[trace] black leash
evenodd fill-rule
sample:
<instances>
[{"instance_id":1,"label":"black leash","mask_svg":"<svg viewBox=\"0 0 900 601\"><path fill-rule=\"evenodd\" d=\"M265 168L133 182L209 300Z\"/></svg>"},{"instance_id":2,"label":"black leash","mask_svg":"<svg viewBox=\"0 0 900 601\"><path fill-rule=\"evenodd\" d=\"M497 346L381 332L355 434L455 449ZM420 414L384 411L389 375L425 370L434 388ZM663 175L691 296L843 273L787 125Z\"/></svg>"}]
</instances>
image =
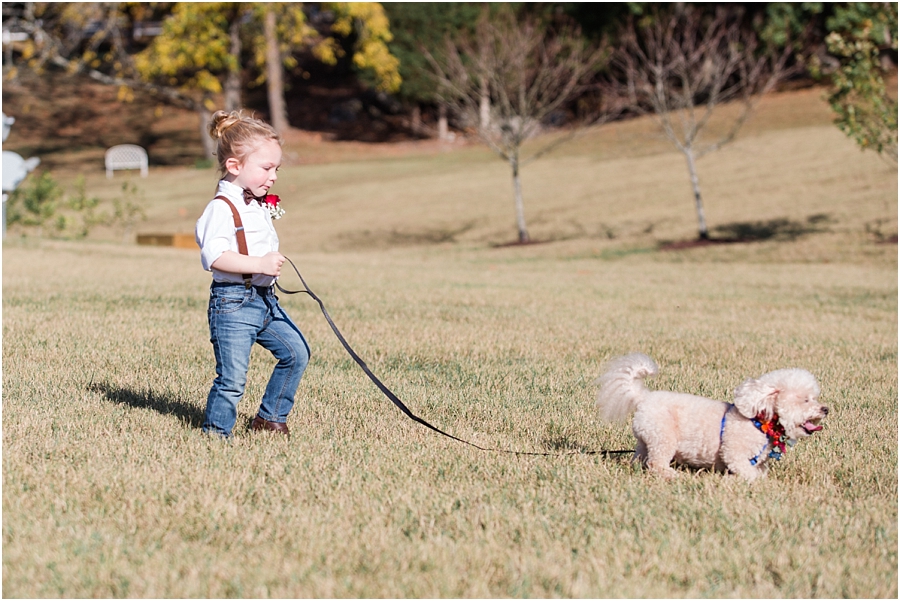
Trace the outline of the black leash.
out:
<instances>
[{"instance_id":1,"label":"black leash","mask_svg":"<svg viewBox=\"0 0 900 601\"><path fill-rule=\"evenodd\" d=\"M618 450L576 451L567 453L533 452L515 451L493 448L486 448L447 433L412 413L410 409L375 375L348 343L330 316L323 302L309 287L301 274L291 259L285 257L292 267L304 286L303 290L292 291L284 288L276 281L275 285L282 293L290 295L304 293L310 296L319 306L325 318L336 336L347 352L361 368L369 378L395 406L399 409L410 419L441 435L483 451L507 453L518 455L543 456L581 454L592 455L596 454L611 455L633 453L633 450Z\"/></svg>"}]
</instances>

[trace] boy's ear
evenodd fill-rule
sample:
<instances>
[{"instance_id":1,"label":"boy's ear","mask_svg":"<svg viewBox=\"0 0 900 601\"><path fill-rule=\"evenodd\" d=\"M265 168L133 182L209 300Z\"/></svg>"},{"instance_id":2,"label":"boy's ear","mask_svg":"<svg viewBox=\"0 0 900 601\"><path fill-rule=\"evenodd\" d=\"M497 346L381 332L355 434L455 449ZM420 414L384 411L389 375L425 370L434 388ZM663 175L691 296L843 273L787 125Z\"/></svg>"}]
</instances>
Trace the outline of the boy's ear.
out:
<instances>
[{"instance_id":1,"label":"boy's ear","mask_svg":"<svg viewBox=\"0 0 900 601\"><path fill-rule=\"evenodd\" d=\"M241 165L240 161L236 157L231 157L226 160L225 165L226 171L231 174L236 176L240 174Z\"/></svg>"}]
</instances>

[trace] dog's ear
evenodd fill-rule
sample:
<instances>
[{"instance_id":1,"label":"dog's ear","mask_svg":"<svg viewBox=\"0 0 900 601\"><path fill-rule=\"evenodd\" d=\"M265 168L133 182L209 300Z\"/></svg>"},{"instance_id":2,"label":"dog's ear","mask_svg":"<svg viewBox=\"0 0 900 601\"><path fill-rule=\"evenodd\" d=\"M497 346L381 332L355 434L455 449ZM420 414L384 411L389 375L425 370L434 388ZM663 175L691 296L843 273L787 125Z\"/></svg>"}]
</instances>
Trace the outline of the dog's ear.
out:
<instances>
[{"instance_id":1,"label":"dog's ear","mask_svg":"<svg viewBox=\"0 0 900 601\"><path fill-rule=\"evenodd\" d=\"M743 383L735 390L734 405L741 415L752 420L761 414L766 418L771 418L774 413L774 406L779 390L774 387L759 380L750 378Z\"/></svg>"}]
</instances>

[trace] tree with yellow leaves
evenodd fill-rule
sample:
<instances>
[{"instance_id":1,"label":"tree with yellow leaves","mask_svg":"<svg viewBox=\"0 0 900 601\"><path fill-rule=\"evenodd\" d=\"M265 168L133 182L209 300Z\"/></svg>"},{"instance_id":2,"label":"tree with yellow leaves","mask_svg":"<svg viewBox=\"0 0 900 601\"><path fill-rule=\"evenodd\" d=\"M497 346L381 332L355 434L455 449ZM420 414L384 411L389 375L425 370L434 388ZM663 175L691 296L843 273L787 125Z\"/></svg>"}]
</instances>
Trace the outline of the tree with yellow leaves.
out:
<instances>
[{"instance_id":1,"label":"tree with yellow leaves","mask_svg":"<svg viewBox=\"0 0 900 601\"><path fill-rule=\"evenodd\" d=\"M178 105L199 111L203 143L209 142L205 130L214 95L224 93L226 109L241 108L242 77L247 67L260 72L253 84L268 83L271 119L280 132L287 129L282 70L297 67L296 52L309 49L317 59L332 65L345 53L339 39L354 36L352 61L365 81L384 91L396 91L400 84L399 63L386 46L392 38L387 17L379 3L173 3L129 3L27 3L21 26L31 35L23 53L29 67L39 70L48 62L73 72L83 72L98 81L119 86L121 99L128 100L136 90L146 90ZM144 48L135 53L134 33L139 22L162 21L162 31ZM309 24L306 12L318 14L316 26Z\"/></svg>"},{"instance_id":2,"label":"tree with yellow leaves","mask_svg":"<svg viewBox=\"0 0 900 601\"><path fill-rule=\"evenodd\" d=\"M336 34L347 37L356 32L357 39L352 60L355 66L363 73L372 73L374 86L380 90L394 93L400 88L399 60L392 55L387 45L393 38L385 11L380 3L357 2L339 3L323 3L323 6L333 10L336 18L330 30ZM317 47L317 56L326 63L334 64L340 51L335 39L331 37L324 40Z\"/></svg>"},{"instance_id":3,"label":"tree with yellow leaves","mask_svg":"<svg viewBox=\"0 0 900 601\"><path fill-rule=\"evenodd\" d=\"M163 25L163 31L145 51L136 56L135 62L138 72L149 81L160 81L189 93L201 94L200 112L211 110L211 95L240 88L232 82L241 72L242 39L249 41L251 65L261 73L254 83L268 82L271 120L276 129L283 132L288 127L283 88L283 67L293 68L298 64L293 52L309 48L318 59L328 64L334 64L342 54L342 48L335 36L346 37L357 34L352 63L363 73L371 73L376 87L391 91L399 87L398 61L386 48L391 36L384 10L379 3L325 3L320 6L333 14L333 20L326 35L309 25L303 3L178 3ZM233 110L240 107L240 98L226 92L226 108Z\"/></svg>"},{"instance_id":4,"label":"tree with yellow leaves","mask_svg":"<svg viewBox=\"0 0 900 601\"><path fill-rule=\"evenodd\" d=\"M325 64L334 65L345 52L334 35L323 35L307 24L301 4L257 4L258 16L264 24L262 39L256 38L254 42L254 65L265 67L256 83L267 82L271 121L277 131L284 132L288 126L284 96L282 67L294 68L298 63L292 53L299 48L310 47L314 56ZM399 60L390 53L387 45L392 39L388 20L380 3L322 3L320 14L325 10L324 21L331 20L330 33L346 38L356 33L357 38L352 59L354 64L367 81L379 90L394 92L400 87Z\"/></svg>"}]
</instances>

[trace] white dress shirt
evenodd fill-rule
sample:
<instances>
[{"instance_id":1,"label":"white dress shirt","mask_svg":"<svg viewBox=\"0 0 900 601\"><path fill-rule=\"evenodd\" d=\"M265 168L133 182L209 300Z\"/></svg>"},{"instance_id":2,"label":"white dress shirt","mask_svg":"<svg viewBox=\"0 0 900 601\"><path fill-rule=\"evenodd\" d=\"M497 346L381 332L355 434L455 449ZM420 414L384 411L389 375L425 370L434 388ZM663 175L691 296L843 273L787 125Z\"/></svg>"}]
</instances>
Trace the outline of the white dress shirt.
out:
<instances>
[{"instance_id":1,"label":"white dress shirt","mask_svg":"<svg viewBox=\"0 0 900 601\"><path fill-rule=\"evenodd\" d=\"M212 264L226 251L239 252L237 244L233 214L225 202L220 199L215 199L210 202L197 222L195 230L196 241L201 250L201 263L204 269L212 272L214 281L223 282L244 283L241 274L223 272L212 268ZM279 241L268 209L253 201L247 205L243 197L243 190L230 182L221 179L218 185L217 194L228 198L237 209L242 221L249 255L259 257L279 249ZM253 274L251 283L256 286L271 286L276 278L262 274Z\"/></svg>"}]
</instances>

